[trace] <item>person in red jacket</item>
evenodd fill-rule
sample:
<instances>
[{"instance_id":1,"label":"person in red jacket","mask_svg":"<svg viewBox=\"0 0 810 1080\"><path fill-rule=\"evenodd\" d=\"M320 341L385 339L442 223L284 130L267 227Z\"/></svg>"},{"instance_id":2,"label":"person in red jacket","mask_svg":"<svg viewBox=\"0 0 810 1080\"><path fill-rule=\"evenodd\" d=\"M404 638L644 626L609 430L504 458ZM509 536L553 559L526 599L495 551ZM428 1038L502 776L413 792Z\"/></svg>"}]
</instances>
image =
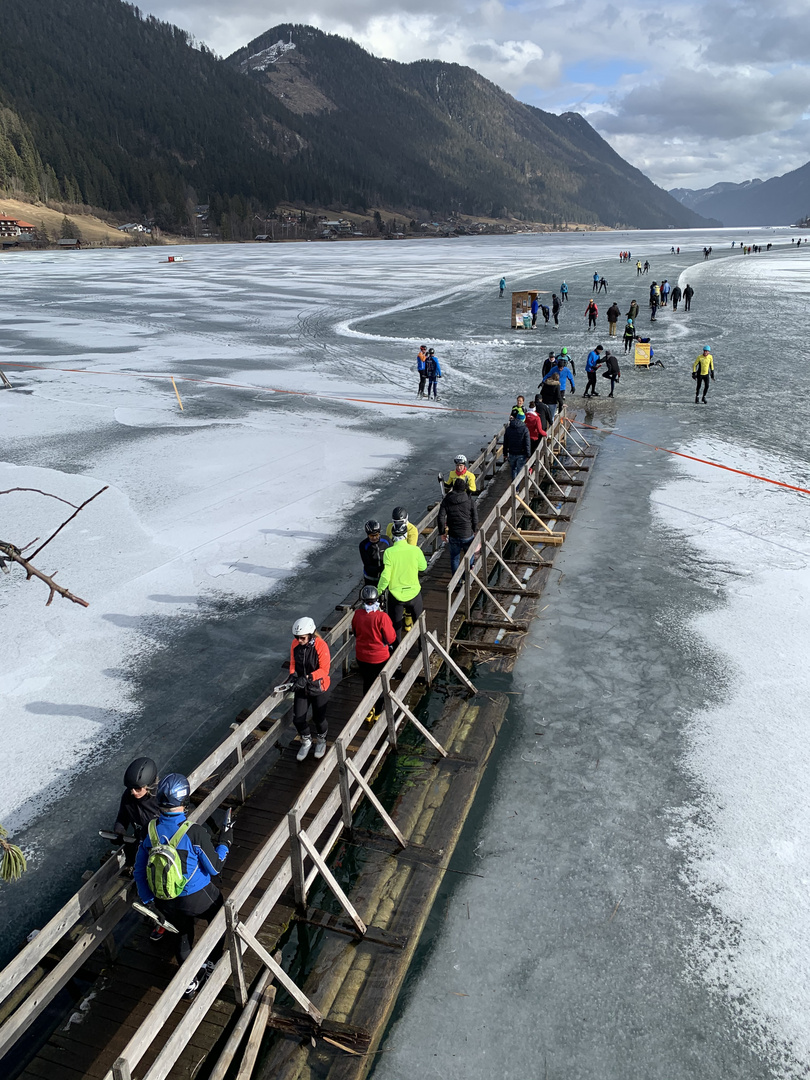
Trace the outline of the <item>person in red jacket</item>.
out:
<instances>
[{"instance_id":1,"label":"person in red jacket","mask_svg":"<svg viewBox=\"0 0 810 1080\"><path fill-rule=\"evenodd\" d=\"M305 760L312 746L312 733L307 717L311 704L315 734L314 759L322 758L326 750L327 721L326 712L330 682L329 670L331 661L328 645L317 633L314 621L305 616L295 622L292 629L294 639L290 651L290 681L294 690L293 721L299 734L301 744L297 756L299 762Z\"/></svg>"},{"instance_id":2,"label":"person in red jacket","mask_svg":"<svg viewBox=\"0 0 810 1080\"><path fill-rule=\"evenodd\" d=\"M536 450L541 438L545 437L547 434L543 427L540 419L533 404L530 404L526 412L525 419L526 426L529 431L531 444L531 454Z\"/></svg>"},{"instance_id":3,"label":"person in red jacket","mask_svg":"<svg viewBox=\"0 0 810 1080\"><path fill-rule=\"evenodd\" d=\"M590 300L584 315L588 317L589 326L589 330L595 329L598 315L598 308L596 304L593 300Z\"/></svg>"},{"instance_id":4,"label":"person in red jacket","mask_svg":"<svg viewBox=\"0 0 810 1080\"><path fill-rule=\"evenodd\" d=\"M367 693L390 657L391 651L396 642L396 634L391 618L380 608L378 591L375 586L367 585L362 589L361 596L364 605L355 611L352 621L352 632L355 637L355 653L363 684L363 696ZM367 716L367 722L375 723L381 708L381 699L378 699Z\"/></svg>"}]
</instances>

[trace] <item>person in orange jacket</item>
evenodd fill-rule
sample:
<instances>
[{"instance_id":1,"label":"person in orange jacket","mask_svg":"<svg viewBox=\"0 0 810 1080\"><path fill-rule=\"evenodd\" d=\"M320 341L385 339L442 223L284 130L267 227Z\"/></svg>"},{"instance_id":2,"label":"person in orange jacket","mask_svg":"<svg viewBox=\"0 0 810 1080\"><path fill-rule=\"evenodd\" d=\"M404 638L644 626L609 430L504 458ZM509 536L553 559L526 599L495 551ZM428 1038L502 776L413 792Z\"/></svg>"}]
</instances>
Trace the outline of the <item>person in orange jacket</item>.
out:
<instances>
[{"instance_id":1,"label":"person in orange jacket","mask_svg":"<svg viewBox=\"0 0 810 1080\"><path fill-rule=\"evenodd\" d=\"M330 682L329 670L331 661L328 645L317 633L314 621L309 617L297 619L292 628L293 636L290 653L290 681L294 690L293 721L300 738L300 747L296 758L300 762L306 759L312 746L312 732L307 717L311 704L315 737L314 758L319 759L325 755L327 729L326 712Z\"/></svg>"}]
</instances>

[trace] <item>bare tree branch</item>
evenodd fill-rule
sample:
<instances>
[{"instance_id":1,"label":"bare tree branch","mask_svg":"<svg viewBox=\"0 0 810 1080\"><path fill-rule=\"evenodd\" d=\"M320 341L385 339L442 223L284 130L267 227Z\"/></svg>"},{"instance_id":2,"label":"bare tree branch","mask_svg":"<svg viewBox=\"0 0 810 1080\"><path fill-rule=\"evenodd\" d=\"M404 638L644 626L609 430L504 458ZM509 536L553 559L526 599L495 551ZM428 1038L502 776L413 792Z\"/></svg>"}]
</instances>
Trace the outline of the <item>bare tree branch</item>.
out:
<instances>
[{"instance_id":1,"label":"bare tree branch","mask_svg":"<svg viewBox=\"0 0 810 1080\"><path fill-rule=\"evenodd\" d=\"M87 499L75 509L74 513L59 526L55 531L30 557L33 560L58 534L66 525L75 518L80 511L101 494L108 489L108 485L105 486Z\"/></svg>"},{"instance_id":2,"label":"bare tree branch","mask_svg":"<svg viewBox=\"0 0 810 1080\"><path fill-rule=\"evenodd\" d=\"M3 491L0 491L0 495L3 495L15 492L31 492L38 493L46 497L50 497L73 507L76 505L62 498L51 493L45 492L39 489L23 487L17 487Z\"/></svg>"},{"instance_id":3,"label":"bare tree branch","mask_svg":"<svg viewBox=\"0 0 810 1080\"><path fill-rule=\"evenodd\" d=\"M25 569L28 580L35 577L45 582L49 587L50 591L46 606L50 605L56 592L63 597L88 608L89 603L73 594L68 590L54 582L53 578L56 574L48 576L33 566L30 561L22 557L18 548L11 544L0 541L0 555L9 560L17 563Z\"/></svg>"}]
</instances>

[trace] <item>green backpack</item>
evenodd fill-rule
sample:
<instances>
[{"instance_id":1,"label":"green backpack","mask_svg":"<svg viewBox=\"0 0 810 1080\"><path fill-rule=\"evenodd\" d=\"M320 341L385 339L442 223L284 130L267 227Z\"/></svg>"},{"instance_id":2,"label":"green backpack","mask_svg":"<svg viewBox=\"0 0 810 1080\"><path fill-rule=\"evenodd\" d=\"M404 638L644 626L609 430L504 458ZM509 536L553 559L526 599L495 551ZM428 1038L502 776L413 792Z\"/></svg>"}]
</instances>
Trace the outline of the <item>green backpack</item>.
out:
<instances>
[{"instance_id":1,"label":"green backpack","mask_svg":"<svg viewBox=\"0 0 810 1080\"><path fill-rule=\"evenodd\" d=\"M168 841L162 844L157 832L157 820L151 820L148 826L148 833L151 845L146 866L147 883L157 900L174 899L181 895L187 883L187 879L183 876L181 860L177 848L179 843L190 827L191 822L185 821Z\"/></svg>"}]
</instances>

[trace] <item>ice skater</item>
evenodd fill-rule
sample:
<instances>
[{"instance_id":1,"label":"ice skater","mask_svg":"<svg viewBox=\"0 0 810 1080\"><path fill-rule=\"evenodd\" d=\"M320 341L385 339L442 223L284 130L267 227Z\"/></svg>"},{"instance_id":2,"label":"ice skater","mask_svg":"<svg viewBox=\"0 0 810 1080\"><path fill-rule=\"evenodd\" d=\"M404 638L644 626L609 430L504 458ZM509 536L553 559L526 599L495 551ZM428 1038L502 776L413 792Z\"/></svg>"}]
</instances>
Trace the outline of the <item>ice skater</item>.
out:
<instances>
[{"instance_id":1,"label":"ice skater","mask_svg":"<svg viewBox=\"0 0 810 1080\"><path fill-rule=\"evenodd\" d=\"M601 344L589 353L586 362L587 385L582 397L586 398L599 395L596 389L596 384L597 372L603 361L601 355L604 350Z\"/></svg>"},{"instance_id":2,"label":"ice skater","mask_svg":"<svg viewBox=\"0 0 810 1080\"><path fill-rule=\"evenodd\" d=\"M595 329L598 315L598 307L594 300L591 298L583 316L588 318L588 329L590 330Z\"/></svg>"},{"instance_id":3,"label":"ice skater","mask_svg":"<svg viewBox=\"0 0 810 1080\"><path fill-rule=\"evenodd\" d=\"M684 303L684 311L691 311L691 303L694 293L694 289L687 283L683 293Z\"/></svg>"},{"instance_id":4,"label":"ice skater","mask_svg":"<svg viewBox=\"0 0 810 1080\"><path fill-rule=\"evenodd\" d=\"M499 283L499 298L503 298L506 286L506 281L505 276L502 276Z\"/></svg>"},{"instance_id":5,"label":"ice skater","mask_svg":"<svg viewBox=\"0 0 810 1080\"><path fill-rule=\"evenodd\" d=\"M709 381L715 379L713 356L708 346L704 346L702 354L696 358L693 366L692 377L695 381L695 403L699 403L699 398L703 403L707 403L706 397L709 387ZM702 398L699 397L702 388Z\"/></svg>"},{"instance_id":6,"label":"ice skater","mask_svg":"<svg viewBox=\"0 0 810 1080\"><path fill-rule=\"evenodd\" d=\"M612 354L608 352L604 361L606 369L602 374L604 378L610 379L611 390L607 397L613 398L615 385L620 379L621 374L617 358Z\"/></svg>"},{"instance_id":7,"label":"ice skater","mask_svg":"<svg viewBox=\"0 0 810 1080\"><path fill-rule=\"evenodd\" d=\"M430 399L432 389L434 400L438 398L437 387L437 380L442 377L442 373L438 359L435 357L434 350L430 347L425 362L425 373L427 380L427 398Z\"/></svg>"}]
</instances>

